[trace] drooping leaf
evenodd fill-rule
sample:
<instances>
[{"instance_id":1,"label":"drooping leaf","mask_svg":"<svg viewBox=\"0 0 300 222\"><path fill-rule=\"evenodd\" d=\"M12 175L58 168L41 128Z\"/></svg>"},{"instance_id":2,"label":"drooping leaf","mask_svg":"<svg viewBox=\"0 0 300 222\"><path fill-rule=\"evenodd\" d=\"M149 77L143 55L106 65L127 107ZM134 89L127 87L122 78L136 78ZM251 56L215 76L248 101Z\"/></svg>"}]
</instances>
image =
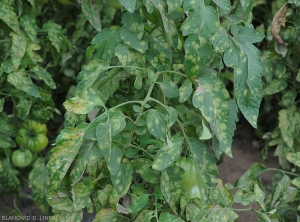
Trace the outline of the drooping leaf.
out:
<instances>
[{"instance_id":1,"label":"drooping leaf","mask_svg":"<svg viewBox=\"0 0 300 222\"><path fill-rule=\"evenodd\" d=\"M179 96L179 91L177 86L172 80L168 79L165 79L161 82L157 82L160 86L160 88L165 96L169 98L174 98Z\"/></svg>"},{"instance_id":2,"label":"drooping leaf","mask_svg":"<svg viewBox=\"0 0 300 222\"><path fill-rule=\"evenodd\" d=\"M285 79L281 78L283 79L274 79L263 89L262 94L263 96L268 95L272 95L276 93L280 92L285 89L288 85Z\"/></svg>"},{"instance_id":3,"label":"drooping leaf","mask_svg":"<svg viewBox=\"0 0 300 222\"><path fill-rule=\"evenodd\" d=\"M52 78L51 74L46 71L45 69L40 66L34 66L30 71L34 72L38 77L38 79L42 80L52 89L56 89L56 86L54 80Z\"/></svg>"},{"instance_id":4,"label":"drooping leaf","mask_svg":"<svg viewBox=\"0 0 300 222\"><path fill-rule=\"evenodd\" d=\"M122 163L119 168L119 169L115 175L111 175L111 180L115 188L120 195L123 196L126 194L129 188L132 181L132 176L133 170L132 166L128 163Z\"/></svg>"},{"instance_id":5,"label":"drooping leaf","mask_svg":"<svg viewBox=\"0 0 300 222\"><path fill-rule=\"evenodd\" d=\"M0 4L0 19L9 26L12 30L18 34L20 34L20 29L19 25L18 18L15 12L14 13L14 8L8 4L5 4L7 3L1 1Z\"/></svg>"},{"instance_id":6,"label":"drooping leaf","mask_svg":"<svg viewBox=\"0 0 300 222\"><path fill-rule=\"evenodd\" d=\"M130 213L135 213L141 210L145 207L148 202L149 198L149 194L143 194L141 195L140 195L130 207L129 210Z\"/></svg>"},{"instance_id":7,"label":"drooping leaf","mask_svg":"<svg viewBox=\"0 0 300 222\"><path fill-rule=\"evenodd\" d=\"M38 44L31 42L27 44L26 54L24 55L28 56L33 63L33 64L37 65L38 63L43 61L43 59L40 55L35 52L36 51L41 49L41 48Z\"/></svg>"},{"instance_id":8,"label":"drooping leaf","mask_svg":"<svg viewBox=\"0 0 300 222\"><path fill-rule=\"evenodd\" d=\"M285 26L286 19L286 15L287 11L286 8L286 4L284 4L277 12L274 17L272 21L271 32L273 36L277 43L283 44L287 45L288 44L284 42L280 36L280 32L281 26Z\"/></svg>"},{"instance_id":9,"label":"drooping leaf","mask_svg":"<svg viewBox=\"0 0 300 222\"><path fill-rule=\"evenodd\" d=\"M236 106L234 102L230 102L231 100L228 92L225 88L223 82L218 78L211 75L206 75L195 80L203 89L203 92L199 94L196 91L193 96L193 103L194 107L199 108L206 120L209 122L212 129L215 133L218 140L220 144L219 148L215 152L218 158L223 152L230 157L232 157L231 150L232 138L234 133L235 127L236 115L237 109L232 109Z\"/></svg>"},{"instance_id":10,"label":"drooping leaf","mask_svg":"<svg viewBox=\"0 0 300 222\"><path fill-rule=\"evenodd\" d=\"M170 207L174 213L175 214L177 214L177 209L175 204L178 202L182 191L182 181L180 175L179 167L172 167L174 168L170 168L163 170L161 176L160 181L161 191L164 197L170 206Z\"/></svg>"},{"instance_id":11,"label":"drooping leaf","mask_svg":"<svg viewBox=\"0 0 300 222\"><path fill-rule=\"evenodd\" d=\"M37 87L31 80L28 76L27 78L26 75L25 71L21 70L17 71L16 71L9 74L7 78L7 81L18 89L22 91L23 91L29 95L34 97L39 98L41 97L39 91Z\"/></svg>"},{"instance_id":12,"label":"drooping leaf","mask_svg":"<svg viewBox=\"0 0 300 222\"><path fill-rule=\"evenodd\" d=\"M21 185L20 181L17 176L19 172L15 169L12 166L8 158L0 161L0 180L1 190L1 194L6 192L19 191L21 190Z\"/></svg>"},{"instance_id":13,"label":"drooping leaf","mask_svg":"<svg viewBox=\"0 0 300 222\"><path fill-rule=\"evenodd\" d=\"M234 69L235 94L237 98L237 103L240 109L245 117L252 126L256 128L257 124L258 111L259 109L262 96L261 95L262 84L260 75L264 72L264 67L259 57L259 50L251 44L260 41L264 38L264 34L261 33L247 26L242 27L242 26L233 25L231 28L231 31L234 37L230 37L230 44L224 54L224 61L226 66L235 68Z\"/></svg>"},{"instance_id":14,"label":"drooping leaf","mask_svg":"<svg viewBox=\"0 0 300 222\"><path fill-rule=\"evenodd\" d=\"M146 122L147 123L147 127L149 131L152 135L158 139L163 140L161 141L166 141L166 131L167 127L166 116L156 110L152 109L148 112Z\"/></svg>"},{"instance_id":15,"label":"drooping leaf","mask_svg":"<svg viewBox=\"0 0 300 222\"><path fill-rule=\"evenodd\" d=\"M294 139L293 137L295 129L294 112L292 108L288 108L290 109L284 109L279 111L279 128L281 132L283 139L287 145L291 148L292 148L294 143Z\"/></svg>"},{"instance_id":16,"label":"drooping leaf","mask_svg":"<svg viewBox=\"0 0 300 222\"><path fill-rule=\"evenodd\" d=\"M17 70L20 65L23 58L25 54L28 42L28 41L25 35L22 32L20 35L13 33L11 33L10 36L12 36L12 41L11 52L12 62L14 66L15 70Z\"/></svg>"},{"instance_id":17,"label":"drooping leaf","mask_svg":"<svg viewBox=\"0 0 300 222\"><path fill-rule=\"evenodd\" d=\"M75 158L83 142L84 132L87 126L86 124L82 124L75 128L69 127L62 130L56 140L56 145L51 151L51 155L48 162L47 167L49 173L50 179L50 184L51 188L55 190L63 179Z\"/></svg>"},{"instance_id":18,"label":"drooping leaf","mask_svg":"<svg viewBox=\"0 0 300 222\"><path fill-rule=\"evenodd\" d=\"M84 0L81 4L82 10L84 14L88 19L91 24L97 31L101 31L102 27L100 19L100 14L99 12L101 8L101 1L99 0Z\"/></svg>"},{"instance_id":19,"label":"drooping leaf","mask_svg":"<svg viewBox=\"0 0 300 222\"><path fill-rule=\"evenodd\" d=\"M49 179L43 158L39 158L34 162L33 167L29 174L28 181L28 185L32 190L32 196L35 206L42 212L46 214L49 212L49 204L47 203L47 199L46 197L48 189L49 181Z\"/></svg>"},{"instance_id":20,"label":"drooping leaf","mask_svg":"<svg viewBox=\"0 0 300 222\"><path fill-rule=\"evenodd\" d=\"M183 137L176 137L171 139L173 145L174 146L170 147L167 145L164 146L158 150L157 154L153 163L152 168L156 170L163 170L173 164L180 155L182 150L182 147Z\"/></svg>"},{"instance_id":21,"label":"drooping leaf","mask_svg":"<svg viewBox=\"0 0 300 222\"><path fill-rule=\"evenodd\" d=\"M159 222L171 222L169 221L176 222L185 222L180 218L167 212L165 212L160 215Z\"/></svg>"},{"instance_id":22,"label":"drooping leaf","mask_svg":"<svg viewBox=\"0 0 300 222\"><path fill-rule=\"evenodd\" d=\"M277 185L274 193L272 199L271 206L274 207L276 203L276 202L281 196L288 188L290 186L291 182L290 178L286 175L284 175L280 181L279 181Z\"/></svg>"}]
</instances>

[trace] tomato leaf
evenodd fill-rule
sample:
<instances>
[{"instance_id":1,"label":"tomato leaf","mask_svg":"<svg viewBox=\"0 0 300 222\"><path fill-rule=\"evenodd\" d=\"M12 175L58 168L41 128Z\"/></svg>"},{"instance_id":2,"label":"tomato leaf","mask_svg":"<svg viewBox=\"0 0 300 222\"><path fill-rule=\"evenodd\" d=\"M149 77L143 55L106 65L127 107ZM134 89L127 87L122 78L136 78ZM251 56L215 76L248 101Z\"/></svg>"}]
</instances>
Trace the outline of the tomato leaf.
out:
<instances>
[{"instance_id":1,"label":"tomato leaf","mask_svg":"<svg viewBox=\"0 0 300 222\"><path fill-rule=\"evenodd\" d=\"M100 15L99 10L100 12L102 2L99 0L94 1L90 0L84 0L81 4L82 10L84 14L87 18L91 24L97 31L101 31L102 27L101 21L100 19Z\"/></svg>"},{"instance_id":2,"label":"tomato leaf","mask_svg":"<svg viewBox=\"0 0 300 222\"><path fill-rule=\"evenodd\" d=\"M118 213L115 209L107 208L109 209L102 209L99 211L97 213L94 220L92 221L99 222L103 222L101 221L110 222L115 222L117 217Z\"/></svg>"},{"instance_id":3,"label":"tomato leaf","mask_svg":"<svg viewBox=\"0 0 300 222\"><path fill-rule=\"evenodd\" d=\"M178 217L167 212L165 212L161 214L159 220L159 222L170 222L168 221L177 222L184 222L183 220Z\"/></svg>"},{"instance_id":4,"label":"tomato leaf","mask_svg":"<svg viewBox=\"0 0 300 222\"><path fill-rule=\"evenodd\" d=\"M141 210L147 205L149 198L150 195L148 194L141 194L130 207L129 210L130 213L135 213Z\"/></svg>"},{"instance_id":5,"label":"tomato leaf","mask_svg":"<svg viewBox=\"0 0 300 222\"><path fill-rule=\"evenodd\" d=\"M28 36L32 42L35 42L36 40L37 32L38 26L37 28L36 18L31 14L23 14L20 19L20 24L21 26L25 31Z\"/></svg>"},{"instance_id":6,"label":"tomato leaf","mask_svg":"<svg viewBox=\"0 0 300 222\"><path fill-rule=\"evenodd\" d=\"M14 11L14 8L8 4L4 2L0 2L0 19L6 24L15 32L18 34L20 34L20 29L17 15L16 14Z\"/></svg>"},{"instance_id":7,"label":"tomato leaf","mask_svg":"<svg viewBox=\"0 0 300 222\"><path fill-rule=\"evenodd\" d=\"M14 66L15 70L17 70L20 65L23 58L25 54L28 42L28 40L26 36L22 33L20 35L13 33L9 34L12 36L12 44L10 52L11 52L12 62Z\"/></svg>"},{"instance_id":8,"label":"tomato leaf","mask_svg":"<svg viewBox=\"0 0 300 222\"><path fill-rule=\"evenodd\" d=\"M146 122L147 123L147 127L150 133L155 137L165 142L166 140L166 131L167 127L166 116L156 110L152 109L148 112Z\"/></svg>"},{"instance_id":9,"label":"tomato leaf","mask_svg":"<svg viewBox=\"0 0 300 222\"><path fill-rule=\"evenodd\" d=\"M123 196L126 194L129 188L132 181L132 176L133 170L132 166L128 163L122 163L119 168L119 169L115 175L111 175L111 180L115 188L120 195Z\"/></svg>"},{"instance_id":10,"label":"tomato leaf","mask_svg":"<svg viewBox=\"0 0 300 222\"><path fill-rule=\"evenodd\" d=\"M54 80L52 78L51 74L46 71L46 70L39 66L34 66L30 71L34 72L38 77L38 79L42 80L52 89L56 89L56 86Z\"/></svg>"},{"instance_id":11,"label":"tomato leaf","mask_svg":"<svg viewBox=\"0 0 300 222\"><path fill-rule=\"evenodd\" d=\"M171 98L175 98L179 96L179 91L177 86L172 80L168 79L164 79L162 82L157 82L157 84L159 84L162 91L166 97Z\"/></svg>"},{"instance_id":12,"label":"tomato leaf","mask_svg":"<svg viewBox=\"0 0 300 222\"><path fill-rule=\"evenodd\" d=\"M191 95L193 90L192 83L190 80L186 79L183 83L181 87L179 89L179 102L182 103L186 101Z\"/></svg>"}]
</instances>

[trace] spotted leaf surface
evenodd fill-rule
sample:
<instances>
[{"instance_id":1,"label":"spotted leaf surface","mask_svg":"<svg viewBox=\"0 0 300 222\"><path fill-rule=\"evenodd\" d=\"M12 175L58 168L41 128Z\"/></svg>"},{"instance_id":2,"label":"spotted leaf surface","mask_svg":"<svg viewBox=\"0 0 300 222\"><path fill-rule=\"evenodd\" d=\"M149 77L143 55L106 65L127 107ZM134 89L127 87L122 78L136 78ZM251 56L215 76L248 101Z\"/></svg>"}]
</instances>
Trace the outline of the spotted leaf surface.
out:
<instances>
[{"instance_id":1,"label":"spotted leaf surface","mask_svg":"<svg viewBox=\"0 0 300 222\"><path fill-rule=\"evenodd\" d=\"M160 181L161 191L165 199L168 203L174 214L177 214L177 209L175 205L179 200L182 190L182 181L180 177L181 172L179 171L179 167L174 167L169 169L163 170L161 176Z\"/></svg>"},{"instance_id":2,"label":"spotted leaf surface","mask_svg":"<svg viewBox=\"0 0 300 222\"><path fill-rule=\"evenodd\" d=\"M34 64L38 64L38 63L43 61L42 57L34 51L40 50L41 48L38 44L31 42L27 45L26 53L29 57L30 59L33 63Z\"/></svg>"},{"instance_id":3,"label":"spotted leaf surface","mask_svg":"<svg viewBox=\"0 0 300 222\"><path fill-rule=\"evenodd\" d=\"M176 137L171 139L173 145L174 146L170 147L167 145L164 146L158 151L152 166L153 169L158 170L163 170L168 167L175 162L180 155L182 151L182 149L183 137Z\"/></svg>"},{"instance_id":4,"label":"spotted leaf surface","mask_svg":"<svg viewBox=\"0 0 300 222\"><path fill-rule=\"evenodd\" d=\"M184 44L185 52L184 67L185 65L187 76L191 79L192 79L196 78L210 60L212 53L212 48L210 44L211 43L201 41L198 35L190 35L186 40Z\"/></svg>"},{"instance_id":5,"label":"spotted leaf surface","mask_svg":"<svg viewBox=\"0 0 300 222\"><path fill-rule=\"evenodd\" d=\"M259 50L252 44L260 41L264 38L264 34L253 29L247 26L244 27L240 26L234 25L231 27L231 31L234 37L230 37L230 44L224 54L224 61L227 67L234 67L234 84L235 94L237 98L237 103L244 116L253 127L257 128L257 120L260 103L262 98L261 93L262 88L261 75L265 70L263 65L259 57Z\"/></svg>"},{"instance_id":6,"label":"spotted leaf surface","mask_svg":"<svg viewBox=\"0 0 300 222\"><path fill-rule=\"evenodd\" d=\"M238 218L238 215L230 208L221 208L220 206L216 206L213 208L208 210L207 222L208 221L214 221L223 222L236 221L234 220Z\"/></svg>"},{"instance_id":7,"label":"spotted leaf surface","mask_svg":"<svg viewBox=\"0 0 300 222\"><path fill-rule=\"evenodd\" d=\"M14 11L14 8L10 6L11 5L5 3L1 1L0 4L0 19L5 23L15 32L19 34L20 33L20 29L17 15L16 14Z\"/></svg>"},{"instance_id":8,"label":"spotted leaf surface","mask_svg":"<svg viewBox=\"0 0 300 222\"><path fill-rule=\"evenodd\" d=\"M102 27L101 21L100 18L100 14L99 12L101 8L101 3L103 3L99 0L84 0L81 4L82 10L84 14L87 18L91 24L97 31L101 31Z\"/></svg>"},{"instance_id":9,"label":"spotted leaf surface","mask_svg":"<svg viewBox=\"0 0 300 222\"><path fill-rule=\"evenodd\" d=\"M149 47L147 51L146 52L146 57L149 62L159 71L166 70L170 70L170 66L171 52L167 43L162 39L160 39L149 37L149 38L145 40L149 42Z\"/></svg>"},{"instance_id":10,"label":"spotted leaf surface","mask_svg":"<svg viewBox=\"0 0 300 222\"><path fill-rule=\"evenodd\" d=\"M294 109L292 108L288 108L290 109L284 109L279 111L279 128L281 132L283 139L288 146L288 147L293 148L294 140L293 136L294 134L295 128L294 113Z\"/></svg>"},{"instance_id":11,"label":"spotted leaf surface","mask_svg":"<svg viewBox=\"0 0 300 222\"><path fill-rule=\"evenodd\" d=\"M92 204L90 197L89 197L92 191L92 186L90 187L82 182L78 182L74 187L73 186L71 191L72 195L72 200L74 205L76 209L89 208Z\"/></svg>"},{"instance_id":12,"label":"spotted leaf surface","mask_svg":"<svg viewBox=\"0 0 300 222\"><path fill-rule=\"evenodd\" d=\"M185 11L189 11L192 10L192 12L188 18L182 23L181 29L183 36L186 36L192 34L196 34L197 36L209 39L217 30L218 25L219 27L219 22L218 18L217 13L214 7L205 5L204 0L200 0L198 1L185 1L183 5Z\"/></svg>"},{"instance_id":13,"label":"spotted leaf surface","mask_svg":"<svg viewBox=\"0 0 300 222\"><path fill-rule=\"evenodd\" d=\"M56 86L54 80L52 78L51 74L46 71L45 69L40 66L36 66L31 69L32 73L33 72L37 75L38 79L42 80L43 81L52 89L56 89Z\"/></svg>"},{"instance_id":14,"label":"spotted leaf surface","mask_svg":"<svg viewBox=\"0 0 300 222\"><path fill-rule=\"evenodd\" d=\"M290 178L286 175L284 175L280 181L279 181L277 185L274 193L273 194L271 205L273 208L277 202L278 201L280 201L280 198L283 193L288 189L291 183L291 182Z\"/></svg>"},{"instance_id":15,"label":"spotted leaf surface","mask_svg":"<svg viewBox=\"0 0 300 222\"><path fill-rule=\"evenodd\" d=\"M145 62L143 57L141 53L130 48L125 45L121 44L118 44L115 51L117 57L118 57L123 66L132 66L142 68L145 66ZM135 71L133 69L130 69L129 68L125 70L129 70L130 72L134 72Z\"/></svg>"},{"instance_id":16,"label":"spotted leaf surface","mask_svg":"<svg viewBox=\"0 0 300 222\"><path fill-rule=\"evenodd\" d=\"M124 42L126 44L130 46L134 49L141 52L141 53L145 53L148 47L148 43L146 41L142 40L144 32L144 25L142 21L141 15L138 13L131 13L127 12L123 14L122 20L124 25L122 29L121 27L120 34L121 38Z\"/></svg>"},{"instance_id":17,"label":"spotted leaf surface","mask_svg":"<svg viewBox=\"0 0 300 222\"><path fill-rule=\"evenodd\" d=\"M25 14L21 16L20 20L20 24L21 26L25 31L27 35L33 43L34 42L36 41L37 30L39 28L37 27L36 20L34 16L30 14Z\"/></svg>"},{"instance_id":18,"label":"spotted leaf surface","mask_svg":"<svg viewBox=\"0 0 300 222\"><path fill-rule=\"evenodd\" d=\"M238 181L237 186L237 187L241 188L245 188L249 190L252 190L255 185L255 184L259 183L260 179L259 177L266 169L267 168L263 165L259 163L255 163L242 175Z\"/></svg>"},{"instance_id":19,"label":"spotted leaf surface","mask_svg":"<svg viewBox=\"0 0 300 222\"><path fill-rule=\"evenodd\" d=\"M179 7L182 5L183 1L184 0L167 0L168 8L168 13L170 13L174 11Z\"/></svg>"},{"instance_id":20,"label":"spotted leaf surface","mask_svg":"<svg viewBox=\"0 0 300 222\"><path fill-rule=\"evenodd\" d=\"M63 179L75 158L83 142L83 138L85 129L87 125L86 124L82 124L75 128L69 127L62 130L60 134L56 140L56 145L51 151L51 155L48 162L47 167L49 173L50 179L50 185L53 189L57 189L57 188L61 181Z\"/></svg>"},{"instance_id":21,"label":"spotted leaf surface","mask_svg":"<svg viewBox=\"0 0 300 222\"><path fill-rule=\"evenodd\" d=\"M12 166L8 158L4 159L1 159L0 164L0 171L1 187L1 191L3 192L7 192L18 191L19 188L21 184L17 175L18 175L18 171L12 167Z\"/></svg>"},{"instance_id":22,"label":"spotted leaf surface","mask_svg":"<svg viewBox=\"0 0 300 222\"><path fill-rule=\"evenodd\" d=\"M14 33L9 34L12 36L12 41L11 52L12 62L14 66L15 70L17 70L20 65L23 58L25 54L28 42L28 40L24 34L19 35Z\"/></svg>"},{"instance_id":23,"label":"spotted leaf surface","mask_svg":"<svg viewBox=\"0 0 300 222\"><path fill-rule=\"evenodd\" d=\"M159 222L171 222L169 221L176 222L185 222L182 219L174 215L167 212L165 212L161 214L159 220Z\"/></svg>"},{"instance_id":24,"label":"spotted leaf surface","mask_svg":"<svg viewBox=\"0 0 300 222\"><path fill-rule=\"evenodd\" d=\"M131 13L133 13L135 9L136 1L137 0L119 0L120 3Z\"/></svg>"},{"instance_id":25,"label":"spotted leaf surface","mask_svg":"<svg viewBox=\"0 0 300 222\"><path fill-rule=\"evenodd\" d=\"M182 103L186 101L191 95L193 90L192 83L191 81L187 79L187 80L184 81L182 85L179 89L179 102Z\"/></svg>"},{"instance_id":26,"label":"spotted leaf surface","mask_svg":"<svg viewBox=\"0 0 300 222\"><path fill-rule=\"evenodd\" d=\"M106 28L105 28L99 32L94 38L91 43L96 45L94 56L95 57L106 63L109 63L110 59L114 56L115 52L115 48L116 46L119 42L120 41L119 30L113 30Z\"/></svg>"},{"instance_id":27,"label":"spotted leaf surface","mask_svg":"<svg viewBox=\"0 0 300 222\"><path fill-rule=\"evenodd\" d=\"M33 167L29 174L28 181L28 185L32 190L32 196L35 206L42 212L46 214L49 213L48 210L49 206L47 202L46 196L48 189L49 181L50 183L49 179L43 158L39 158L34 162Z\"/></svg>"},{"instance_id":28,"label":"spotted leaf surface","mask_svg":"<svg viewBox=\"0 0 300 222\"><path fill-rule=\"evenodd\" d=\"M228 48L230 44L229 37L226 30L222 27L220 27L216 33L211 37L211 41L213 45L215 51L218 52L223 52Z\"/></svg>"},{"instance_id":29,"label":"spotted leaf surface","mask_svg":"<svg viewBox=\"0 0 300 222\"><path fill-rule=\"evenodd\" d=\"M217 156L220 156L223 152L230 157L232 157L231 150L232 138L234 134L235 126L235 119L233 115L235 113L236 116L237 109L231 109L237 106L230 100L229 94L224 85L222 81L218 78L211 75L207 75L197 78L195 81L203 88L203 92L199 94L195 92L193 96L193 105L197 108L199 108L206 120L209 122L212 129L214 131L219 142L219 148L215 152Z\"/></svg>"},{"instance_id":30,"label":"spotted leaf surface","mask_svg":"<svg viewBox=\"0 0 300 222\"><path fill-rule=\"evenodd\" d=\"M162 82L158 82L156 83L160 85L160 88L165 96L169 98L174 98L179 96L179 91L177 86L172 80L168 79L164 79Z\"/></svg>"},{"instance_id":31,"label":"spotted leaf surface","mask_svg":"<svg viewBox=\"0 0 300 222\"><path fill-rule=\"evenodd\" d=\"M299 167L300 167L300 152L295 152L297 153L288 153L286 156L287 160L292 163Z\"/></svg>"},{"instance_id":32,"label":"spotted leaf surface","mask_svg":"<svg viewBox=\"0 0 300 222\"><path fill-rule=\"evenodd\" d=\"M158 139L163 140L161 141L166 141L166 135L167 125L166 116L156 110L152 109L148 112L146 121L147 127L149 131L152 135Z\"/></svg>"},{"instance_id":33,"label":"spotted leaf surface","mask_svg":"<svg viewBox=\"0 0 300 222\"><path fill-rule=\"evenodd\" d=\"M128 163L122 163L119 169L115 175L111 175L111 180L114 186L118 193L122 195L122 196L126 194L129 188L132 181L132 176L133 170L132 166Z\"/></svg>"},{"instance_id":34,"label":"spotted leaf surface","mask_svg":"<svg viewBox=\"0 0 300 222\"><path fill-rule=\"evenodd\" d=\"M210 175L216 175L218 174L218 170L213 156L212 155L210 151L205 144L200 140L196 138L193 138L189 137L187 141L188 143L189 148L192 153L194 162L195 164L195 169L197 181L200 188L202 188L206 187L211 184L210 177Z\"/></svg>"},{"instance_id":35,"label":"spotted leaf surface","mask_svg":"<svg viewBox=\"0 0 300 222\"><path fill-rule=\"evenodd\" d=\"M37 87L32 81L28 76L27 78L25 71L23 71L19 70L21 71L16 71L9 74L7 78L7 81L18 89L26 93L31 96L38 98L41 98L40 93Z\"/></svg>"},{"instance_id":36,"label":"spotted leaf surface","mask_svg":"<svg viewBox=\"0 0 300 222\"><path fill-rule=\"evenodd\" d=\"M264 96L268 95L272 95L276 93L280 92L285 89L288 85L286 80L282 78L283 79L274 79L263 89L262 94Z\"/></svg>"},{"instance_id":37,"label":"spotted leaf surface","mask_svg":"<svg viewBox=\"0 0 300 222\"><path fill-rule=\"evenodd\" d=\"M95 163L97 163L102 156L100 151L97 146L97 141L93 140L84 140L83 144L82 144L78 153L78 154L74 160L73 163L72 167L70 171L70 183L73 187L82 177L82 176L88 165Z\"/></svg>"},{"instance_id":38,"label":"spotted leaf surface","mask_svg":"<svg viewBox=\"0 0 300 222\"><path fill-rule=\"evenodd\" d=\"M231 8L230 0L214 0L212 1L216 3L215 4L219 5L218 6L226 11L229 11Z\"/></svg>"},{"instance_id":39,"label":"spotted leaf surface","mask_svg":"<svg viewBox=\"0 0 300 222\"><path fill-rule=\"evenodd\" d=\"M94 107L96 105L94 101L93 101L86 100L76 96L72 98L67 100L68 101L64 102L64 107L67 109L65 110L69 110L77 114L86 114L90 112Z\"/></svg>"},{"instance_id":40,"label":"spotted leaf surface","mask_svg":"<svg viewBox=\"0 0 300 222\"><path fill-rule=\"evenodd\" d=\"M117 210L110 208L106 209L102 209L96 213L95 219L92 220L95 222L113 222L117 221L117 217L118 213Z\"/></svg>"},{"instance_id":41,"label":"spotted leaf surface","mask_svg":"<svg viewBox=\"0 0 300 222\"><path fill-rule=\"evenodd\" d=\"M149 200L149 196L151 195L148 194L144 194L140 195L130 207L129 210L130 213L135 213L141 210L145 207Z\"/></svg>"}]
</instances>

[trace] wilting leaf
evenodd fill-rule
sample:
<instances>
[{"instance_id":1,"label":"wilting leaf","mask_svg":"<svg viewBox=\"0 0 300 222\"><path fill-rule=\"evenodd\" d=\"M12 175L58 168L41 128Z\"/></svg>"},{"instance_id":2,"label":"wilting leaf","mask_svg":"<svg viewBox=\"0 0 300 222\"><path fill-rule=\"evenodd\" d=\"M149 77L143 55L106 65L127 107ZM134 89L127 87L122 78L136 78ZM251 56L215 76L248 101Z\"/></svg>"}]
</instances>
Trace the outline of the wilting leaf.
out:
<instances>
[{"instance_id":1,"label":"wilting leaf","mask_svg":"<svg viewBox=\"0 0 300 222\"><path fill-rule=\"evenodd\" d=\"M274 17L272 21L271 32L273 36L276 41L276 42L285 44L286 45L288 44L284 42L280 36L280 32L281 26L285 27L286 17L286 12L287 14L286 8L286 4L284 4L277 12Z\"/></svg>"}]
</instances>

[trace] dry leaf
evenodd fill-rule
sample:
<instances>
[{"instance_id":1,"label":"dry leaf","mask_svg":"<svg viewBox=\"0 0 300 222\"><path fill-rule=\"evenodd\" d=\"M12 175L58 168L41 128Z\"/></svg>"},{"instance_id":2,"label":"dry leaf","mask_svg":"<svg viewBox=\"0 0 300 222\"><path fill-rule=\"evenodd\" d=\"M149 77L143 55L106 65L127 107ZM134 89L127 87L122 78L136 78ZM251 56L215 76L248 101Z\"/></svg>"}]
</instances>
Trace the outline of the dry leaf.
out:
<instances>
[{"instance_id":1,"label":"dry leaf","mask_svg":"<svg viewBox=\"0 0 300 222\"><path fill-rule=\"evenodd\" d=\"M286 17L286 13L287 13L286 9L286 5L284 4L277 12L274 17L273 19L271 28L271 32L273 36L276 41L276 42L287 45L287 43L283 41L279 34L280 32L281 24L284 28L285 27Z\"/></svg>"},{"instance_id":2,"label":"dry leaf","mask_svg":"<svg viewBox=\"0 0 300 222\"><path fill-rule=\"evenodd\" d=\"M198 86L195 92L195 95L199 95L204 92L204 88L198 83Z\"/></svg>"}]
</instances>

